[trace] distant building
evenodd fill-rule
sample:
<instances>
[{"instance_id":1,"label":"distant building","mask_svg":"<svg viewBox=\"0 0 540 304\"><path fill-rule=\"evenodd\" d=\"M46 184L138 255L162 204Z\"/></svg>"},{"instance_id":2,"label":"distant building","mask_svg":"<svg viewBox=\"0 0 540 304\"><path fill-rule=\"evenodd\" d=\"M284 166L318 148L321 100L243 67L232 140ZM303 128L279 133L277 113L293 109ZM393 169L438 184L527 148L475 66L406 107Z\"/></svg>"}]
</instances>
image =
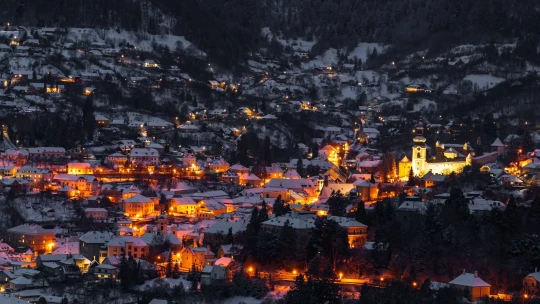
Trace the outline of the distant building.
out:
<instances>
[{"instance_id":1,"label":"distant building","mask_svg":"<svg viewBox=\"0 0 540 304\"><path fill-rule=\"evenodd\" d=\"M457 289L462 290L468 289L471 296L471 301L479 301L482 297L490 295L491 285L482 280L478 275L478 274L475 270L475 273L466 273L464 269L463 274L462 274L450 282L449 281L450 286Z\"/></svg>"}]
</instances>

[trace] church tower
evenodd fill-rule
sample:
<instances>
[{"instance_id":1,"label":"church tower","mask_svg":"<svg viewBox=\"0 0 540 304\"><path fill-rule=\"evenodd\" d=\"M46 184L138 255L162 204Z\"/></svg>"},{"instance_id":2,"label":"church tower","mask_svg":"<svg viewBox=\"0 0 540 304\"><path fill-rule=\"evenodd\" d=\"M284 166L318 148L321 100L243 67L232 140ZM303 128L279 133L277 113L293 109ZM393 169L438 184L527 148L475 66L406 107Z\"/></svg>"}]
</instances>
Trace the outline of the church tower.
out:
<instances>
[{"instance_id":1,"label":"church tower","mask_svg":"<svg viewBox=\"0 0 540 304\"><path fill-rule=\"evenodd\" d=\"M412 154L412 169L415 176L419 176L422 175L428 171L427 156L427 147L425 143L427 139L423 136L424 132L423 123L419 122L415 130L416 135L413 139Z\"/></svg>"}]
</instances>

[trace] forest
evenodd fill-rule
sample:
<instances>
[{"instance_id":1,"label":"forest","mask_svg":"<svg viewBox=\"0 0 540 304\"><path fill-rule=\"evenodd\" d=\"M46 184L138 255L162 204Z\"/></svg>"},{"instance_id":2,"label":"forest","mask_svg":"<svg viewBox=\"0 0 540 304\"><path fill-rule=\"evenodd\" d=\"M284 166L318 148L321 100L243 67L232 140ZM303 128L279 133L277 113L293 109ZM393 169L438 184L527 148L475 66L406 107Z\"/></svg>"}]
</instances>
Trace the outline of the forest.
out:
<instances>
[{"instance_id":1,"label":"forest","mask_svg":"<svg viewBox=\"0 0 540 304\"><path fill-rule=\"evenodd\" d=\"M537 0L480 0L476 1L458 0L367 0L363 1L349 0L259 0L253 1L231 0L227 1L211 0L148 0L152 6L159 9L161 14L149 9L147 0L86 0L78 1L56 0L2 0L1 22L24 25L76 27L103 27L132 30L145 30L151 33L171 33L185 36L218 63L225 65L235 64L260 48L268 46L268 40L261 38L261 29L267 27L286 38L300 38L319 41L312 50L316 55L331 46L354 48L358 42L382 42L409 49L430 47L431 51L445 48L450 43L464 43L472 41L479 43L510 38L533 41L540 33L537 21L540 16ZM177 22L173 25L164 21L164 16L172 16Z\"/></svg>"}]
</instances>

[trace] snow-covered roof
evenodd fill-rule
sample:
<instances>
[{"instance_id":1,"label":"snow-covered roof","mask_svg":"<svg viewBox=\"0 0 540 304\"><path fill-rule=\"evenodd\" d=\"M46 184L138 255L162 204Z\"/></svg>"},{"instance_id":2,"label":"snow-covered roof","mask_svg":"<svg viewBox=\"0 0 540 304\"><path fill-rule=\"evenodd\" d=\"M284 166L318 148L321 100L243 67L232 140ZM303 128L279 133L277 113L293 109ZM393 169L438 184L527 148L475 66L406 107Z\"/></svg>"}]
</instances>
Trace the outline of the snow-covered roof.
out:
<instances>
[{"instance_id":1,"label":"snow-covered roof","mask_svg":"<svg viewBox=\"0 0 540 304\"><path fill-rule=\"evenodd\" d=\"M478 276L476 272L474 274L472 273L464 273L457 277L449 283L449 284L461 286L472 287L490 287L491 285L487 283L480 278Z\"/></svg>"},{"instance_id":2,"label":"snow-covered roof","mask_svg":"<svg viewBox=\"0 0 540 304\"><path fill-rule=\"evenodd\" d=\"M108 211L104 208L87 208L83 210L86 212L106 212Z\"/></svg>"},{"instance_id":3,"label":"snow-covered roof","mask_svg":"<svg viewBox=\"0 0 540 304\"><path fill-rule=\"evenodd\" d=\"M152 200L142 195L138 194L137 194L123 201L126 203L148 203L152 202Z\"/></svg>"},{"instance_id":4,"label":"snow-covered roof","mask_svg":"<svg viewBox=\"0 0 540 304\"><path fill-rule=\"evenodd\" d=\"M491 147L504 147L504 145L500 139L499 138L495 138L497 139L491 144Z\"/></svg>"},{"instance_id":5,"label":"snow-covered roof","mask_svg":"<svg viewBox=\"0 0 540 304\"><path fill-rule=\"evenodd\" d=\"M108 244L107 242L107 247L116 246L125 246L125 244L129 242L133 243L134 246L141 247L148 246L146 242L144 242L141 238L132 236L120 236L113 238Z\"/></svg>"},{"instance_id":6,"label":"snow-covered roof","mask_svg":"<svg viewBox=\"0 0 540 304\"><path fill-rule=\"evenodd\" d=\"M85 243L100 244L104 244L111 240L114 235L112 232L104 231L89 231L80 237L79 240Z\"/></svg>"},{"instance_id":7,"label":"snow-covered roof","mask_svg":"<svg viewBox=\"0 0 540 304\"><path fill-rule=\"evenodd\" d=\"M130 156L134 157L135 156L159 156L159 152L156 149L152 148L135 148L130 151Z\"/></svg>"},{"instance_id":8,"label":"snow-covered roof","mask_svg":"<svg viewBox=\"0 0 540 304\"><path fill-rule=\"evenodd\" d=\"M234 261L232 258L227 257L223 257L216 260L217 261L213 264L219 266L228 267L230 263Z\"/></svg>"},{"instance_id":9,"label":"snow-covered roof","mask_svg":"<svg viewBox=\"0 0 540 304\"><path fill-rule=\"evenodd\" d=\"M278 188L297 189L310 188L314 188L315 186L311 180L307 179L289 179L277 178L273 178L266 184L265 188Z\"/></svg>"}]
</instances>

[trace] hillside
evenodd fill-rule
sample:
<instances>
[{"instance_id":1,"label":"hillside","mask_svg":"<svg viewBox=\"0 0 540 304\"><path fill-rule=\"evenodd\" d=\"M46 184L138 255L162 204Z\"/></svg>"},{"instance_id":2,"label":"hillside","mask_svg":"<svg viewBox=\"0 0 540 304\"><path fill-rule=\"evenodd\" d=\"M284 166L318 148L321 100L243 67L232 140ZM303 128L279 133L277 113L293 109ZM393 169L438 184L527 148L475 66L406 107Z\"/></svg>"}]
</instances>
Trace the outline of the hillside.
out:
<instances>
[{"instance_id":1,"label":"hillside","mask_svg":"<svg viewBox=\"0 0 540 304\"><path fill-rule=\"evenodd\" d=\"M487 0L470 1L464 0L411 0L403 1L381 0L333 0L329 1L315 0L272 0L242 1L194 0L182 1L160 0L85 0L81 1L49 0L23 1L3 0L0 22L29 25L75 27L103 27L139 31L147 31L152 34L175 34L185 36L218 63L222 65L230 65L238 59L245 59L248 54L268 45L267 40L261 38L261 29L267 28L285 38L300 38L315 42L312 52L320 55L330 47L346 47L352 52L359 42L375 41L412 49L429 46L432 52L452 45L473 40L486 42L510 38L518 38L524 41L534 39L540 32L535 22L540 17L539 4L532 0L517 1Z\"/></svg>"}]
</instances>

